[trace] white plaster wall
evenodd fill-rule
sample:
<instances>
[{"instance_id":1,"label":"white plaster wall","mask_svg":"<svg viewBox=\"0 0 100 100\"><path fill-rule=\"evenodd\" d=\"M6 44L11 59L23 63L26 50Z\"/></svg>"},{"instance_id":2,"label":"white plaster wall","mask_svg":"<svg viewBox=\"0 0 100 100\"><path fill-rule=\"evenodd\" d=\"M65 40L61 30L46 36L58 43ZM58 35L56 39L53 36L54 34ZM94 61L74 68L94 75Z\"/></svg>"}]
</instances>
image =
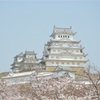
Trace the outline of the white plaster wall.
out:
<instances>
[{"instance_id":1,"label":"white plaster wall","mask_svg":"<svg viewBox=\"0 0 100 100\"><path fill-rule=\"evenodd\" d=\"M66 66L64 67L69 66L74 66L72 67L76 66L75 67L79 66L83 66L85 64L81 62L77 63L78 62L63 62L65 63L61 62L57 62L51 61L52 62L48 61L46 62L46 66L59 66L57 65L62 66Z\"/></svg>"},{"instance_id":2,"label":"white plaster wall","mask_svg":"<svg viewBox=\"0 0 100 100\"><path fill-rule=\"evenodd\" d=\"M18 77L12 77L4 79L4 83L5 82L8 84L16 84L29 83L30 81L30 76L25 76L21 77L22 76Z\"/></svg>"},{"instance_id":3,"label":"white plaster wall","mask_svg":"<svg viewBox=\"0 0 100 100\"><path fill-rule=\"evenodd\" d=\"M17 60L19 62L20 62L24 59L22 57L18 57Z\"/></svg>"},{"instance_id":4,"label":"white plaster wall","mask_svg":"<svg viewBox=\"0 0 100 100\"><path fill-rule=\"evenodd\" d=\"M73 40L73 36L69 36L71 37L69 39Z\"/></svg>"},{"instance_id":5,"label":"white plaster wall","mask_svg":"<svg viewBox=\"0 0 100 100\"><path fill-rule=\"evenodd\" d=\"M61 56L49 55L49 58L47 59L53 60L51 59L56 60L74 60L74 57L68 56Z\"/></svg>"}]
</instances>

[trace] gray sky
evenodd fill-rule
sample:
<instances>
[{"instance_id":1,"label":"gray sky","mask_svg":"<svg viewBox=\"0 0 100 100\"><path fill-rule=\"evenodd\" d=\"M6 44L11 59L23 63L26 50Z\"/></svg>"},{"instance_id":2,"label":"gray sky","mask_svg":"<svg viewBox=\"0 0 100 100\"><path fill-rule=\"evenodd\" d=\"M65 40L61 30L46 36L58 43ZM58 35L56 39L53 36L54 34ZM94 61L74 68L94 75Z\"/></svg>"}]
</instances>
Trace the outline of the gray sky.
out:
<instances>
[{"instance_id":1,"label":"gray sky","mask_svg":"<svg viewBox=\"0 0 100 100\"><path fill-rule=\"evenodd\" d=\"M81 40L81 44L85 47L84 52L89 54L87 57L88 60L89 58L89 62L95 64L93 65L99 66L100 64L100 37L100 1L98 0L0 0L0 54L1 58L0 63L0 72L6 71L10 71L11 66L10 66L13 62L13 57L21 52L23 52L26 50L33 50L37 53L37 57L41 58L42 56L44 45L50 38L49 36L53 31L53 26L65 28L72 26L73 31L77 33L74 39Z\"/></svg>"}]
</instances>

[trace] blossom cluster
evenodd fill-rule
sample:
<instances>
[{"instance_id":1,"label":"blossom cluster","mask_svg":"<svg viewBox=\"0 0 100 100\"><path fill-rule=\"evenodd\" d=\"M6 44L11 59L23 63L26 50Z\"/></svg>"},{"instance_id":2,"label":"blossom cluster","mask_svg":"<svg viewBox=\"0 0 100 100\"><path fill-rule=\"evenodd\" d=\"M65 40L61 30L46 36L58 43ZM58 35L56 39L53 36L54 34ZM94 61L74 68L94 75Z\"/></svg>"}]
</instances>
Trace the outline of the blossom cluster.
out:
<instances>
[{"instance_id":1,"label":"blossom cluster","mask_svg":"<svg viewBox=\"0 0 100 100\"><path fill-rule=\"evenodd\" d=\"M99 100L96 97L95 91L93 87L91 86L93 85L88 85L78 82L75 81L69 78L65 77L59 78L61 77L53 77L48 79L46 78L40 77L42 78L33 77L31 81L29 82L31 83L25 84L10 85L8 86L5 82L4 84L1 80L0 83L0 100Z\"/></svg>"}]
</instances>

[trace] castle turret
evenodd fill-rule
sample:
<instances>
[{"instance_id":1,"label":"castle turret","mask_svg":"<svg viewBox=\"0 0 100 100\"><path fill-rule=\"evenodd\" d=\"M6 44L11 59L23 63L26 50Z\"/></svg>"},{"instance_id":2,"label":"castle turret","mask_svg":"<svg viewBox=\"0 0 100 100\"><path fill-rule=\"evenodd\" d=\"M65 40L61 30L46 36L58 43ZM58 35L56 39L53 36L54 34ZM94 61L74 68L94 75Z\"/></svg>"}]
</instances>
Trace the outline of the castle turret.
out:
<instances>
[{"instance_id":1,"label":"castle turret","mask_svg":"<svg viewBox=\"0 0 100 100\"><path fill-rule=\"evenodd\" d=\"M29 71L39 68L39 63L36 57L36 53L33 51L25 51L25 53L21 53L17 55L14 57L14 61L12 65L11 64L12 68L11 68L13 72L20 72L25 71Z\"/></svg>"}]
</instances>

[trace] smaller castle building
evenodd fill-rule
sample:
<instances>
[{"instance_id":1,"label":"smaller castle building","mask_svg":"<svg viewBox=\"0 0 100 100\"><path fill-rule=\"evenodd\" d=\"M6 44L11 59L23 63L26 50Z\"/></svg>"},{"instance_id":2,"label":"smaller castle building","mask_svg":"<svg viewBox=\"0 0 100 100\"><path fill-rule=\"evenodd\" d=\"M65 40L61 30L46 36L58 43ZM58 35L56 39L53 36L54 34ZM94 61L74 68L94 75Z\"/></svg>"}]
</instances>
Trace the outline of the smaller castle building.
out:
<instances>
[{"instance_id":1,"label":"smaller castle building","mask_svg":"<svg viewBox=\"0 0 100 100\"><path fill-rule=\"evenodd\" d=\"M36 53L33 51L25 51L25 53L22 53L22 52L14 57L14 61L12 65L11 64L12 67L11 68L13 72L19 72L30 71L36 69L40 68L39 67L39 63L37 58L36 57Z\"/></svg>"}]
</instances>

